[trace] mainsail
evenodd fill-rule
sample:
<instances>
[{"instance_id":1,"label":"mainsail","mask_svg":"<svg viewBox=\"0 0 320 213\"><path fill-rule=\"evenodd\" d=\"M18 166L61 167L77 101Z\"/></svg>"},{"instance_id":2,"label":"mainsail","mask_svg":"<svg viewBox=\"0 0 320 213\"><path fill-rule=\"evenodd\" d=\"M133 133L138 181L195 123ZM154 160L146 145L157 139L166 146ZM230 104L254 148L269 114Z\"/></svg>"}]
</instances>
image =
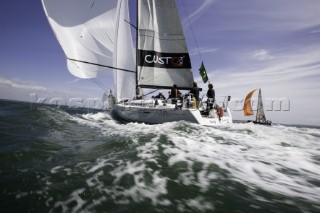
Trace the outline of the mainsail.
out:
<instances>
[{"instance_id":1,"label":"mainsail","mask_svg":"<svg viewBox=\"0 0 320 213\"><path fill-rule=\"evenodd\" d=\"M261 89L259 89L258 102L257 108L256 121L260 121L264 122L266 121L266 117L265 116L263 104L262 99Z\"/></svg>"},{"instance_id":2,"label":"mainsail","mask_svg":"<svg viewBox=\"0 0 320 213\"><path fill-rule=\"evenodd\" d=\"M138 84L140 87L153 88L171 88L174 83L180 88L192 88L193 76L191 69L191 65L186 43L177 8L176 1L170 0L140 0L138 3L138 55Z\"/></svg>"}]
</instances>

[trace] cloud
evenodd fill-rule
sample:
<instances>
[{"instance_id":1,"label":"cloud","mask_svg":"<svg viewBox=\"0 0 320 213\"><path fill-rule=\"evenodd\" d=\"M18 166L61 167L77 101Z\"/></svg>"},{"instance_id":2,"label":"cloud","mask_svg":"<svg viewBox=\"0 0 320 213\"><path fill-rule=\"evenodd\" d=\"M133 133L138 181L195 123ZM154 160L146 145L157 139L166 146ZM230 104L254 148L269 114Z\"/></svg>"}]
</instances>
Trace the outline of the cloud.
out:
<instances>
[{"instance_id":1,"label":"cloud","mask_svg":"<svg viewBox=\"0 0 320 213\"><path fill-rule=\"evenodd\" d=\"M66 82L66 84L72 84L77 82L83 79L77 78L71 81Z\"/></svg>"},{"instance_id":2,"label":"cloud","mask_svg":"<svg viewBox=\"0 0 320 213\"><path fill-rule=\"evenodd\" d=\"M200 48L200 52L203 53L212 53L218 51L218 49L216 48Z\"/></svg>"},{"instance_id":3,"label":"cloud","mask_svg":"<svg viewBox=\"0 0 320 213\"><path fill-rule=\"evenodd\" d=\"M246 71L242 70L241 72L228 75L221 79L217 79L218 83L217 87L220 94L222 92L231 94L235 100L244 98L246 94L253 89L258 88L262 88L263 96L264 100L271 99L277 100L282 99L288 100L290 107L290 111L283 112L268 112L270 117L274 122L287 123L316 124L309 121L310 118L320 119L319 115L314 114L320 102L318 99L314 99L319 95L320 84L319 86L320 64L318 57L316 56L320 54L319 51L310 51L310 54L301 54L293 53L277 58L275 63L272 61L263 65L266 67L256 70ZM241 119L241 113L236 117Z\"/></svg>"},{"instance_id":4,"label":"cloud","mask_svg":"<svg viewBox=\"0 0 320 213\"><path fill-rule=\"evenodd\" d=\"M254 58L260 60L258 61L270 60L274 58L267 50L263 49L259 49L259 50L254 51L252 55Z\"/></svg>"},{"instance_id":5,"label":"cloud","mask_svg":"<svg viewBox=\"0 0 320 213\"><path fill-rule=\"evenodd\" d=\"M201 16L204 10L209 9L210 9L210 5L214 3L217 0L204 0L204 1L192 14L188 16L188 18L190 22L189 24L190 24L198 20Z\"/></svg>"},{"instance_id":6,"label":"cloud","mask_svg":"<svg viewBox=\"0 0 320 213\"><path fill-rule=\"evenodd\" d=\"M320 51L316 48L312 50L312 48L307 48L303 51L290 52L278 54L273 60L265 60L264 63L252 63L244 65L240 64L235 65L237 68L228 68L227 70L223 70L224 75L220 75L214 76L221 89L225 89L230 91L238 87L242 89L250 90L250 87L265 87L272 93L279 94L279 91L284 94L289 95L293 97L302 96L306 89L313 91L320 87L318 86L311 88L308 86L313 85L317 85L320 74L320 61L319 59ZM209 73L209 78L212 78L213 74ZM297 90L294 94L291 89ZM244 59L242 63L248 63ZM240 90L234 90L237 92Z\"/></svg>"},{"instance_id":7,"label":"cloud","mask_svg":"<svg viewBox=\"0 0 320 213\"><path fill-rule=\"evenodd\" d=\"M318 27L319 29L320 22L319 18L320 14L320 7L319 0L308 0L304 3L300 0L281 0L283 1L275 0L264 1L248 0L244 1L232 0L227 1L206 1L190 15L191 23L201 18L201 14L206 8L213 10L215 12L207 12L203 17L204 19L209 20L214 24L212 28L215 32L219 32L226 31L242 33L245 31L253 31L260 32L259 36L268 36L269 33L281 33L278 35L283 35L283 32L287 33L297 31ZM246 36L253 36L255 35L250 33ZM199 26L201 23L199 20ZM209 4L216 3L213 5Z\"/></svg>"},{"instance_id":8,"label":"cloud","mask_svg":"<svg viewBox=\"0 0 320 213\"><path fill-rule=\"evenodd\" d=\"M283 49L279 48L271 55L266 48L258 51L254 51L258 60L249 60L254 56L253 51L242 50L234 53L238 59L231 61L230 65L218 66L214 64L207 63L208 76L216 91L217 96L232 95L230 104L231 108L236 106L237 101L242 100L248 92L256 88L262 88L263 98L266 103L272 99L279 100L288 100L290 105L290 111L268 111L267 117L275 122L284 123L316 124L318 125L317 121L320 120L320 115L313 113L318 111L317 107L320 103L320 99L315 98L319 96L320 86L319 82L320 80L320 48L319 44L311 44L313 45L296 46ZM199 87L203 88L201 95L206 94L207 84L202 83L200 76L195 74L195 79L198 83ZM241 111L237 112L232 110L233 119L246 119ZM273 60L266 60L260 61L259 58L262 59L271 56Z\"/></svg>"},{"instance_id":9,"label":"cloud","mask_svg":"<svg viewBox=\"0 0 320 213\"><path fill-rule=\"evenodd\" d=\"M216 48L201 48L198 50L199 49L194 49L193 51L188 54L191 56L197 55L199 54L199 50L201 54L206 53L212 53L218 51L218 49Z\"/></svg>"},{"instance_id":10,"label":"cloud","mask_svg":"<svg viewBox=\"0 0 320 213\"><path fill-rule=\"evenodd\" d=\"M0 86L5 87L20 89L25 90L45 91L48 89L45 87L29 83L24 82L20 82L7 79L3 77L0 77Z\"/></svg>"},{"instance_id":11,"label":"cloud","mask_svg":"<svg viewBox=\"0 0 320 213\"><path fill-rule=\"evenodd\" d=\"M60 85L52 87L48 86L48 88L32 83L25 82L13 80L8 79L0 76L0 99L15 100L25 101L35 103L39 103L56 104L57 100L60 104L67 105L78 104L82 106L92 106L86 104L91 104L90 100L93 100L101 97L94 95L89 95L88 93L82 94L83 88L79 89L79 87L73 88L69 88L65 86L66 84L62 86ZM89 89L84 89L87 91Z\"/></svg>"},{"instance_id":12,"label":"cloud","mask_svg":"<svg viewBox=\"0 0 320 213\"><path fill-rule=\"evenodd\" d=\"M314 30L309 33L314 34L320 33L320 29L316 30Z\"/></svg>"}]
</instances>

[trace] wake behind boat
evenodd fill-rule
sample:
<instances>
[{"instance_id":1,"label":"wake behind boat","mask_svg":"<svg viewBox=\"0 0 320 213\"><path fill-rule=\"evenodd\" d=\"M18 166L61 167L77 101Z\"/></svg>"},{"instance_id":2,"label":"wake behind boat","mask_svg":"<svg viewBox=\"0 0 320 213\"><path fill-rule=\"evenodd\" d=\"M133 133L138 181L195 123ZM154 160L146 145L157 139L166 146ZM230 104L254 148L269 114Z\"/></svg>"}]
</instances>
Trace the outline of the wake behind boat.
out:
<instances>
[{"instance_id":1,"label":"wake behind boat","mask_svg":"<svg viewBox=\"0 0 320 213\"><path fill-rule=\"evenodd\" d=\"M150 123L152 124L184 120L205 125L214 125L220 123L232 123L232 117L227 105L230 98L226 98L221 107L207 100L207 105L201 101L194 107L190 107L193 98L186 95L177 100L171 99L165 102L155 99L145 99L142 93L142 89L169 89L175 84L182 90L190 90L194 81L190 59L177 7L175 0L137 0L137 27L130 24L128 0L98 0L91 2L83 0L42 0L49 22L55 34L65 53L69 71L74 75L80 78L94 78L108 71L114 71L115 93L116 102L114 108L118 116L127 121ZM132 25L136 31L136 48L135 52L131 31ZM215 107L208 107L210 103Z\"/></svg>"}]
</instances>

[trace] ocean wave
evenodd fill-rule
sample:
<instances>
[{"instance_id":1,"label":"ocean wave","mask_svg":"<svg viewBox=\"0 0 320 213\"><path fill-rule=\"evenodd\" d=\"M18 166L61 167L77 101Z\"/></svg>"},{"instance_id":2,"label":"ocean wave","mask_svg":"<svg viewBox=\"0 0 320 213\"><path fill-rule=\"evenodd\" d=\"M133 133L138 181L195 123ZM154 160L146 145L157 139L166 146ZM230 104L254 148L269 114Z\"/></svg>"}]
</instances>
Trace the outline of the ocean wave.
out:
<instances>
[{"instance_id":1,"label":"ocean wave","mask_svg":"<svg viewBox=\"0 0 320 213\"><path fill-rule=\"evenodd\" d=\"M235 124L211 128L185 122L175 122L156 125L150 125L134 123L122 124L114 121L107 115L97 114L95 115L85 115L82 120L77 117L79 123L97 128L104 135L116 135L119 140L119 144L126 143L129 150L116 152L110 155L99 157L95 163L86 166L86 171L93 174L87 181L87 186L99 192L116 203L126 205L131 202L144 202L150 199L153 206L177 206L177 210L185 211L189 209L204 211L215 208L217 201L212 201L209 196L216 184L227 180L242 185L254 199L266 202L274 202L274 197L269 199L260 195L262 191L279 197L279 202L287 203L288 199L310 201L316 206L319 200L320 189L318 178L320 174L319 159L320 153L319 136L320 130L312 128L301 128L276 125L269 127L250 124ZM182 197L175 199L168 199L169 195L176 192L171 187L181 189L193 188L198 192L190 196ZM102 180L108 176L112 182L107 183ZM225 190L226 186L220 185L220 190Z\"/></svg>"},{"instance_id":2,"label":"ocean wave","mask_svg":"<svg viewBox=\"0 0 320 213\"><path fill-rule=\"evenodd\" d=\"M100 112L92 113L77 111L70 112L66 110L43 105L34 111L22 110L6 113L3 135L6 142L2 143L2 159L9 159L10 165L2 162L0 172L2 178L4 201L12 197L27 206L32 196L36 196L43 211L52 212L86 212L113 211L124 212L130 210L137 212L147 212L151 207L157 212L194 212L223 211L256 212L272 208L280 212L314 212L320 210L320 178L320 129L300 126L286 126L282 125L264 126L238 123L214 127L206 127L183 121L152 125L136 123L122 123L114 119L112 112ZM19 186L14 190L9 187L15 186L11 181L22 180L27 184Z\"/></svg>"}]
</instances>

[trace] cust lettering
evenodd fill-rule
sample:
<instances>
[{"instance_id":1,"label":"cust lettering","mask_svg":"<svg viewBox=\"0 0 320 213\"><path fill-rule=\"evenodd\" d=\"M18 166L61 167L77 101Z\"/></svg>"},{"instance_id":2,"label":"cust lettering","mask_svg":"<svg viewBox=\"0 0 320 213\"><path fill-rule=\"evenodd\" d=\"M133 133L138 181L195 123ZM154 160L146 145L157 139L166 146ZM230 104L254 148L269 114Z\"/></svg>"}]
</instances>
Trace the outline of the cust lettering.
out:
<instances>
[{"instance_id":1,"label":"cust lettering","mask_svg":"<svg viewBox=\"0 0 320 213\"><path fill-rule=\"evenodd\" d=\"M167 65L171 65L176 67L179 66L183 66L184 62L184 56L182 57L160 57L156 55L146 55L145 58L145 62L151 64L151 63L163 65L163 64Z\"/></svg>"}]
</instances>

